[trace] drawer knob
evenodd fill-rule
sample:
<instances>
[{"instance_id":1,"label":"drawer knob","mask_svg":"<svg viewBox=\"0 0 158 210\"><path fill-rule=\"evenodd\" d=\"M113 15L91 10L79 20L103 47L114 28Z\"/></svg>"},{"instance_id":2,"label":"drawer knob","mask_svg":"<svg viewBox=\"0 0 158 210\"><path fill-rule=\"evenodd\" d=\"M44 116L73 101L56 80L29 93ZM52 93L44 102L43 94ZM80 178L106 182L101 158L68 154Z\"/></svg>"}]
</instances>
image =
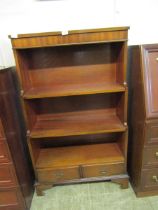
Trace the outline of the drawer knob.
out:
<instances>
[{"instance_id":1,"label":"drawer knob","mask_svg":"<svg viewBox=\"0 0 158 210\"><path fill-rule=\"evenodd\" d=\"M158 152L155 153L156 157L158 157Z\"/></svg>"},{"instance_id":2,"label":"drawer knob","mask_svg":"<svg viewBox=\"0 0 158 210\"><path fill-rule=\"evenodd\" d=\"M152 178L157 184L158 182L158 178L155 174Z\"/></svg>"},{"instance_id":3,"label":"drawer knob","mask_svg":"<svg viewBox=\"0 0 158 210\"><path fill-rule=\"evenodd\" d=\"M156 61L158 61L158 57L157 56Z\"/></svg>"}]
</instances>

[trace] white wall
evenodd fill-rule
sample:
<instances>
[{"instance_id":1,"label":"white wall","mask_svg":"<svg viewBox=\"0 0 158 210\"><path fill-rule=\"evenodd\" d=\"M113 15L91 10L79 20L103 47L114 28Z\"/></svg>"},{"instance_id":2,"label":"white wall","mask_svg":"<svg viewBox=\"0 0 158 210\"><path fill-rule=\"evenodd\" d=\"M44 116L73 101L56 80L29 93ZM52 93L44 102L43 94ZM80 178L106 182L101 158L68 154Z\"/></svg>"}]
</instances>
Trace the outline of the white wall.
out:
<instances>
[{"instance_id":1,"label":"white wall","mask_svg":"<svg viewBox=\"0 0 158 210\"><path fill-rule=\"evenodd\" d=\"M156 22L158 19L158 1L156 0L93 0L52 0L48 1L44 0L0 0L0 25L1 29L0 36L0 66L9 66L14 65L14 59L8 34L15 35L19 33L26 33L41 32L61 30L81 29L88 28L110 27L117 26L130 26L129 37L129 44L158 43L158 28Z\"/></svg>"}]
</instances>

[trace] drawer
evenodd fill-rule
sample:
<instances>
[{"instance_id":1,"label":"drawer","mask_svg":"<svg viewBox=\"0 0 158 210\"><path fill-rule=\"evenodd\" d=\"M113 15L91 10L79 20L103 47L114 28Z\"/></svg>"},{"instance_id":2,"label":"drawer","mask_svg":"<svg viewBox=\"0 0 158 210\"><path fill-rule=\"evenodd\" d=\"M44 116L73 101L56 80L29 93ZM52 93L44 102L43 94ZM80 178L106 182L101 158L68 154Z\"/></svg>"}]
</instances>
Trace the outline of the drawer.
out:
<instances>
[{"instance_id":1,"label":"drawer","mask_svg":"<svg viewBox=\"0 0 158 210\"><path fill-rule=\"evenodd\" d=\"M8 146L6 142L4 141L6 140L0 140L0 163L8 163L10 160L10 158Z\"/></svg>"},{"instance_id":2,"label":"drawer","mask_svg":"<svg viewBox=\"0 0 158 210\"><path fill-rule=\"evenodd\" d=\"M17 182L15 172L13 167L12 164L2 164L4 165L0 165L0 187L7 187L16 186L17 184Z\"/></svg>"},{"instance_id":3,"label":"drawer","mask_svg":"<svg viewBox=\"0 0 158 210\"><path fill-rule=\"evenodd\" d=\"M143 159L143 163L144 167L146 164L147 166L154 165L158 166L158 146L148 146L148 147L144 149Z\"/></svg>"},{"instance_id":4,"label":"drawer","mask_svg":"<svg viewBox=\"0 0 158 210\"><path fill-rule=\"evenodd\" d=\"M4 138L5 136L3 128L1 118L0 120L0 138Z\"/></svg>"},{"instance_id":5,"label":"drawer","mask_svg":"<svg viewBox=\"0 0 158 210\"><path fill-rule=\"evenodd\" d=\"M79 179L80 178L79 169L78 167L74 167L72 168L56 169L38 169L37 171L38 181L43 182L54 182L56 183L61 182L67 180Z\"/></svg>"},{"instance_id":6,"label":"drawer","mask_svg":"<svg viewBox=\"0 0 158 210\"><path fill-rule=\"evenodd\" d=\"M27 209L24 206L24 202L20 191L17 189L8 189L6 190L0 191L0 210L22 210Z\"/></svg>"},{"instance_id":7,"label":"drawer","mask_svg":"<svg viewBox=\"0 0 158 210\"><path fill-rule=\"evenodd\" d=\"M104 176L108 176L117 175L125 173L125 165L122 163L118 163L116 164L108 164L86 165L83 166L83 176L84 178L93 177Z\"/></svg>"},{"instance_id":8,"label":"drawer","mask_svg":"<svg viewBox=\"0 0 158 210\"><path fill-rule=\"evenodd\" d=\"M150 123L148 123L146 125L146 133L145 137L146 139L146 143L150 143L148 144L153 143L158 143L158 121Z\"/></svg>"},{"instance_id":9,"label":"drawer","mask_svg":"<svg viewBox=\"0 0 158 210\"><path fill-rule=\"evenodd\" d=\"M153 169L143 170L142 173L141 186L146 190L158 190L158 168L151 168Z\"/></svg>"}]
</instances>

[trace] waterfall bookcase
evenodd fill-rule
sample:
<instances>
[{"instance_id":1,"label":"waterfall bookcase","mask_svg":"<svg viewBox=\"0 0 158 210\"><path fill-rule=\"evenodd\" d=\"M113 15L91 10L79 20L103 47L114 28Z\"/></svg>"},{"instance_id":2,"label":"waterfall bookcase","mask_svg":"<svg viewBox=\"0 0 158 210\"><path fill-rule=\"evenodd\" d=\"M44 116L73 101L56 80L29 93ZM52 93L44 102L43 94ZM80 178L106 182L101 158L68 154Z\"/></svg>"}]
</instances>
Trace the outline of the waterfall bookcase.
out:
<instances>
[{"instance_id":1,"label":"waterfall bookcase","mask_svg":"<svg viewBox=\"0 0 158 210\"><path fill-rule=\"evenodd\" d=\"M15 38L10 36L15 57L17 70L21 85L21 94L24 114L26 119L28 143L36 176L36 191L38 195L43 195L43 190L48 189L54 185L69 183L78 183L82 182L111 180L112 182L120 184L122 188L128 188L128 177L126 169L127 157L128 134L127 119L127 102L128 92L126 80L127 49L128 27L117 27L113 28L103 28L99 29L68 31L67 35L62 35L62 32L54 32L30 34L20 34Z\"/></svg>"}]
</instances>

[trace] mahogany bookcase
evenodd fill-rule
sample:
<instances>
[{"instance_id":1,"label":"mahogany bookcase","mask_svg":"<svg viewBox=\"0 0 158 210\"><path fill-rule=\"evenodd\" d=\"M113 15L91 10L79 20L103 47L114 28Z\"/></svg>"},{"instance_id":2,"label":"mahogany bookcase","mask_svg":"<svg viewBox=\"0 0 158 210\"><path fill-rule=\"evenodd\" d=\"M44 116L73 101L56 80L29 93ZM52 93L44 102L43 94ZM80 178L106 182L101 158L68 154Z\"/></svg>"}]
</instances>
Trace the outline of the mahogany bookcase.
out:
<instances>
[{"instance_id":1,"label":"mahogany bookcase","mask_svg":"<svg viewBox=\"0 0 158 210\"><path fill-rule=\"evenodd\" d=\"M122 188L128 187L128 176L126 172L127 152L127 145L128 141L127 134L128 130L127 125L127 99L128 93L126 79L127 47L128 27L119 27L117 28L107 28L88 30L68 31L68 35L64 35L60 32L29 34L22 34L15 38L11 37L12 45L15 57L17 70L21 84L21 93L23 106L27 127L27 131L28 143L36 176L36 189L38 195L42 195L42 191L56 184L109 180L121 184Z\"/></svg>"}]
</instances>

